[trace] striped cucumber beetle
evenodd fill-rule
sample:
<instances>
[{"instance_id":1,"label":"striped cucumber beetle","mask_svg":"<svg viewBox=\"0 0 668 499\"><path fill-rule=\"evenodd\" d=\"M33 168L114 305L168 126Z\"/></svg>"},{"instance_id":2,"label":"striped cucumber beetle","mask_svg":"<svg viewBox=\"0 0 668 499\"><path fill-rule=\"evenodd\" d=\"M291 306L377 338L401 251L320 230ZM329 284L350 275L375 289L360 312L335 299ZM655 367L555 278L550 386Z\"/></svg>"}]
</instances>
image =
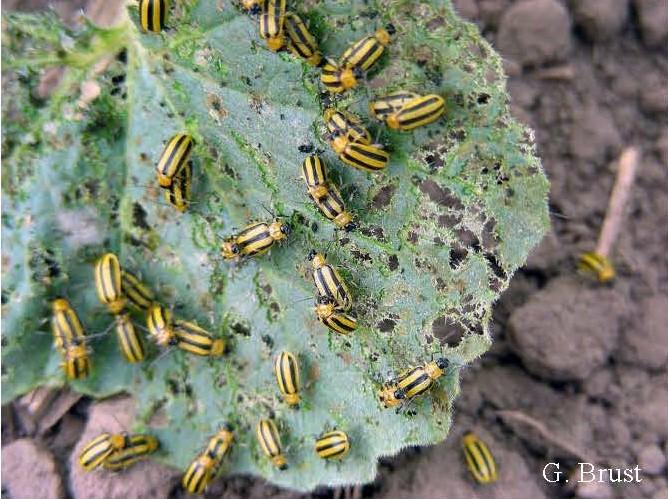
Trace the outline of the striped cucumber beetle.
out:
<instances>
[{"instance_id":1,"label":"striped cucumber beetle","mask_svg":"<svg viewBox=\"0 0 668 499\"><path fill-rule=\"evenodd\" d=\"M169 0L139 0L139 14L140 26L144 32L149 32L159 33L164 29L168 15L169 7Z\"/></svg>"},{"instance_id":2,"label":"striped cucumber beetle","mask_svg":"<svg viewBox=\"0 0 668 499\"><path fill-rule=\"evenodd\" d=\"M363 76L362 72L357 68L353 69L341 68L333 61L330 59L326 59L321 72L321 82L327 91L331 93L340 93L353 88L357 85L358 80Z\"/></svg>"},{"instance_id":3,"label":"striped cucumber beetle","mask_svg":"<svg viewBox=\"0 0 668 499\"><path fill-rule=\"evenodd\" d=\"M223 355L225 347L225 342L221 339L214 339L209 332L194 323L185 321L177 320L175 323L174 331L178 342L175 346L194 355L215 357Z\"/></svg>"},{"instance_id":4,"label":"striped cucumber beetle","mask_svg":"<svg viewBox=\"0 0 668 499\"><path fill-rule=\"evenodd\" d=\"M170 310L158 304L152 304L147 311L147 329L158 345L162 347L176 346L179 341L177 336L174 331L174 326Z\"/></svg>"},{"instance_id":5,"label":"striped cucumber beetle","mask_svg":"<svg viewBox=\"0 0 668 499\"><path fill-rule=\"evenodd\" d=\"M213 459L207 454L202 454L190 463L182 478L182 487L188 492L192 494L202 494L212 479L217 469L218 465L217 461Z\"/></svg>"},{"instance_id":6,"label":"striped cucumber beetle","mask_svg":"<svg viewBox=\"0 0 668 499\"><path fill-rule=\"evenodd\" d=\"M121 286L123 294L127 297L129 303L139 310L148 310L155 301L155 296L151 289L146 286L133 274L123 269L121 272Z\"/></svg>"},{"instance_id":7,"label":"striped cucumber beetle","mask_svg":"<svg viewBox=\"0 0 668 499\"><path fill-rule=\"evenodd\" d=\"M159 442L154 436L148 435L138 434L127 437L125 444L122 448L114 451L102 462L102 468L114 471L128 468L156 451L159 447Z\"/></svg>"},{"instance_id":8,"label":"striped cucumber beetle","mask_svg":"<svg viewBox=\"0 0 668 499\"><path fill-rule=\"evenodd\" d=\"M324 120L328 130L332 134L336 132L347 137L352 142L360 143L369 145L372 141L371 136L367 129L363 126L360 118L347 111L340 111L333 108L327 108L323 114Z\"/></svg>"},{"instance_id":9,"label":"striped cucumber beetle","mask_svg":"<svg viewBox=\"0 0 668 499\"><path fill-rule=\"evenodd\" d=\"M62 366L67 379L73 380L86 378L90 374L91 368L91 364L88 350L84 344L71 344L66 346L63 356L63 361Z\"/></svg>"},{"instance_id":10,"label":"striped cucumber beetle","mask_svg":"<svg viewBox=\"0 0 668 499\"><path fill-rule=\"evenodd\" d=\"M319 296L316 302L315 310L318 319L330 329L335 332L341 334L346 335L357 329L357 320L353 317L340 310L330 299L325 296Z\"/></svg>"},{"instance_id":11,"label":"striped cucumber beetle","mask_svg":"<svg viewBox=\"0 0 668 499\"><path fill-rule=\"evenodd\" d=\"M430 389L434 382L444 374L444 370L448 367L449 361L444 358L440 358L434 361L428 362L420 366L412 368L401 374L396 380L396 386L404 392L407 399L410 400L424 393Z\"/></svg>"},{"instance_id":12,"label":"striped cucumber beetle","mask_svg":"<svg viewBox=\"0 0 668 499\"><path fill-rule=\"evenodd\" d=\"M299 367L296 359L294 355L287 351L282 351L276 357L274 363L274 372L278 387L286 403L291 406L298 406L300 399L299 392L301 387Z\"/></svg>"},{"instance_id":13,"label":"striped cucumber beetle","mask_svg":"<svg viewBox=\"0 0 668 499\"><path fill-rule=\"evenodd\" d=\"M271 222L253 222L245 227L237 234L227 239L223 244L222 252L224 258L230 259L230 255L234 255L234 258L249 258L255 256L264 254L272 248L274 244L287 238L290 233L290 226L278 218ZM235 255L234 251L235 249L239 251Z\"/></svg>"},{"instance_id":14,"label":"striped cucumber beetle","mask_svg":"<svg viewBox=\"0 0 668 499\"><path fill-rule=\"evenodd\" d=\"M289 41L289 50L295 55L304 59L310 65L314 67L320 66L323 59L315 39L308 30L302 19L296 13L288 12L285 16L285 23L284 28L287 34Z\"/></svg>"},{"instance_id":15,"label":"striped cucumber beetle","mask_svg":"<svg viewBox=\"0 0 668 499\"><path fill-rule=\"evenodd\" d=\"M234 438L232 431L227 426L223 426L209 441L206 448L203 453L193 460L182 477L182 485L185 490L194 494L201 494L213 478L217 471L223 459L229 451Z\"/></svg>"},{"instance_id":16,"label":"striped cucumber beetle","mask_svg":"<svg viewBox=\"0 0 668 499\"><path fill-rule=\"evenodd\" d=\"M341 310L348 311L351 307L352 303L351 294L345 282L341 277L337 270L326 261L326 257L319 253L314 249L309 252L307 259L312 262L313 271L312 276L320 296L326 297L337 305Z\"/></svg>"},{"instance_id":17,"label":"striped cucumber beetle","mask_svg":"<svg viewBox=\"0 0 668 499\"><path fill-rule=\"evenodd\" d=\"M387 116L385 121L388 127L396 130L409 131L421 126L432 123L442 116L445 111L445 102L443 98L435 94L428 94L430 95L420 96L408 102L397 111Z\"/></svg>"},{"instance_id":18,"label":"striped cucumber beetle","mask_svg":"<svg viewBox=\"0 0 668 499\"><path fill-rule=\"evenodd\" d=\"M337 430L333 430L322 434L316 438L315 445L315 449L318 456L324 459L341 459L350 451L350 442L348 436L343 431Z\"/></svg>"},{"instance_id":19,"label":"striped cucumber beetle","mask_svg":"<svg viewBox=\"0 0 668 499\"><path fill-rule=\"evenodd\" d=\"M462 439L462 446L467 466L470 472L476 481L481 484L487 484L495 482L498 477L497 467L494 459L486 444L471 432L467 432Z\"/></svg>"},{"instance_id":20,"label":"striped cucumber beetle","mask_svg":"<svg viewBox=\"0 0 668 499\"><path fill-rule=\"evenodd\" d=\"M86 339L84 330L78 316L67 299L63 298L57 298L52 303L52 312L51 325L54 338L54 344L59 351L64 354L67 347L74 345L83 345Z\"/></svg>"},{"instance_id":21,"label":"striped cucumber beetle","mask_svg":"<svg viewBox=\"0 0 668 499\"><path fill-rule=\"evenodd\" d=\"M341 194L333 184L329 184L328 188L327 195L318 200L314 201L320 212L328 219L334 222L335 226L348 232L355 230L358 226L353 220L353 216L350 212L346 211L344 203Z\"/></svg>"},{"instance_id":22,"label":"striped cucumber beetle","mask_svg":"<svg viewBox=\"0 0 668 499\"><path fill-rule=\"evenodd\" d=\"M392 36L397 32L392 24L388 24L385 28L380 28L373 34L365 37L349 46L344 52L339 60L339 65L343 68L349 69L356 68L366 71L380 58L383 53L385 48L392 42Z\"/></svg>"},{"instance_id":23,"label":"striped cucumber beetle","mask_svg":"<svg viewBox=\"0 0 668 499\"><path fill-rule=\"evenodd\" d=\"M219 431L209 440L205 453L214 459L218 463L222 462L222 461L231 449L231 446L234 440L234 435L230 427L224 424Z\"/></svg>"},{"instance_id":24,"label":"striped cucumber beetle","mask_svg":"<svg viewBox=\"0 0 668 499\"><path fill-rule=\"evenodd\" d=\"M321 158L316 155L312 155L305 158L302 165L302 176L306 183L309 195L316 201L317 201L326 196L328 192L328 188L326 170Z\"/></svg>"},{"instance_id":25,"label":"striped cucumber beetle","mask_svg":"<svg viewBox=\"0 0 668 499\"><path fill-rule=\"evenodd\" d=\"M350 140L348 136L335 131L330 137L330 145L341 161L355 168L368 173L372 173L380 171L386 167L390 157L388 152L375 145L369 144L357 143Z\"/></svg>"},{"instance_id":26,"label":"striped cucumber beetle","mask_svg":"<svg viewBox=\"0 0 668 499\"><path fill-rule=\"evenodd\" d=\"M188 161L194 144L193 138L189 135L184 133L178 133L169 139L160 157L156 166L157 177L159 185L163 188L169 188L174 180Z\"/></svg>"},{"instance_id":27,"label":"striped cucumber beetle","mask_svg":"<svg viewBox=\"0 0 668 499\"><path fill-rule=\"evenodd\" d=\"M98 467L114 452L122 449L126 447L128 443L128 435L124 433L116 434L103 433L90 441L84 448L79 455L79 463L84 470L89 472Z\"/></svg>"},{"instance_id":28,"label":"striped cucumber beetle","mask_svg":"<svg viewBox=\"0 0 668 499\"><path fill-rule=\"evenodd\" d=\"M191 196L192 164L189 160L182 168L180 172L174 177L170 186L164 190L164 197L166 201L180 212L183 213L187 210L190 204Z\"/></svg>"},{"instance_id":29,"label":"striped cucumber beetle","mask_svg":"<svg viewBox=\"0 0 668 499\"><path fill-rule=\"evenodd\" d=\"M408 91L400 90L381 97L369 103L369 113L376 119L383 122L387 121L387 117L399 111L409 102L419 97L419 94Z\"/></svg>"},{"instance_id":30,"label":"striped cucumber beetle","mask_svg":"<svg viewBox=\"0 0 668 499\"><path fill-rule=\"evenodd\" d=\"M599 282L604 283L608 282L614 279L616 275L615 269L611 261L605 256L596 252L586 252L581 255L578 264L578 269L595 275Z\"/></svg>"},{"instance_id":31,"label":"striped cucumber beetle","mask_svg":"<svg viewBox=\"0 0 668 499\"><path fill-rule=\"evenodd\" d=\"M261 419L258 423L256 429L256 436L262 450L267 457L270 458L272 465L281 470L286 470L288 467L285 457L283 454L281 440L276 425L272 419Z\"/></svg>"},{"instance_id":32,"label":"striped cucumber beetle","mask_svg":"<svg viewBox=\"0 0 668 499\"><path fill-rule=\"evenodd\" d=\"M145 358L145 353L142 341L129 314L123 313L115 316L115 327L118 343L122 354L126 361L130 363L135 363L140 362Z\"/></svg>"},{"instance_id":33,"label":"striped cucumber beetle","mask_svg":"<svg viewBox=\"0 0 668 499\"><path fill-rule=\"evenodd\" d=\"M106 253L99 258L96 262L94 272L96 289L99 300L108 307L109 311L113 314L118 314L123 310L126 300L122 291L121 268L118 258L114 253Z\"/></svg>"},{"instance_id":34,"label":"striped cucumber beetle","mask_svg":"<svg viewBox=\"0 0 668 499\"><path fill-rule=\"evenodd\" d=\"M286 0L262 0L262 5L260 17L260 34L262 38L267 40L267 45L269 49L275 52L280 50L285 44L285 39L283 35L283 29L286 16Z\"/></svg>"}]
</instances>

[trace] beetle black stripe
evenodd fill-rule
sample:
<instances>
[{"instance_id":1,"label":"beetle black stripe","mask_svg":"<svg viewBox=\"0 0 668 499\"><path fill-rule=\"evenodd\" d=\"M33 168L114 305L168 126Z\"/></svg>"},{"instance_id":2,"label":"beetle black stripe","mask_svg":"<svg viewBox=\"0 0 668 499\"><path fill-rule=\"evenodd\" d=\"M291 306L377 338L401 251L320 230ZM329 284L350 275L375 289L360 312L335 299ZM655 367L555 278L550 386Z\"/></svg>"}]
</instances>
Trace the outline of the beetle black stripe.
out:
<instances>
[{"instance_id":1,"label":"beetle black stripe","mask_svg":"<svg viewBox=\"0 0 668 499\"><path fill-rule=\"evenodd\" d=\"M159 0L160 4L160 26L163 27L165 26L165 21L167 6L167 2L164 0Z\"/></svg>"},{"instance_id":2,"label":"beetle black stripe","mask_svg":"<svg viewBox=\"0 0 668 499\"><path fill-rule=\"evenodd\" d=\"M327 437L327 439L332 439L333 441L323 445L322 443L318 442L316 449L318 452L327 450L334 447L340 446L344 446L344 447L343 451L345 449L344 442L341 440L334 440L334 438L330 436L331 437ZM334 454L332 455L338 455L338 453Z\"/></svg>"},{"instance_id":3,"label":"beetle black stripe","mask_svg":"<svg viewBox=\"0 0 668 499\"><path fill-rule=\"evenodd\" d=\"M330 318L331 321L342 329L350 332L354 330L347 324L343 322L342 321L339 317L335 316L334 316Z\"/></svg>"},{"instance_id":4,"label":"beetle black stripe","mask_svg":"<svg viewBox=\"0 0 668 499\"><path fill-rule=\"evenodd\" d=\"M475 458L475 457L469 448L465 447L464 448L465 452L469 458L471 463L472 463L476 470L480 475L485 475L486 473L485 472L480 466L479 460ZM485 455L480 451L480 447L477 443L473 445L475 445L477 449L480 453L481 457Z\"/></svg>"},{"instance_id":5,"label":"beetle black stripe","mask_svg":"<svg viewBox=\"0 0 668 499\"><path fill-rule=\"evenodd\" d=\"M409 125L416 122L422 121L429 118L434 115L439 114L441 108L436 108L436 109L429 113L413 117L414 118L404 120L400 120L400 124L403 126Z\"/></svg>"},{"instance_id":6,"label":"beetle black stripe","mask_svg":"<svg viewBox=\"0 0 668 499\"><path fill-rule=\"evenodd\" d=\"M383 50L379 42L374 38L371 39L372 42L370 48L366 52L360 59L357 64L358 67L364 67L365 62L369 59L376 54L379 49Z\"/></svg>"},{"instance_id":7,"label":"beetle black stripe","mask_svg":"<svg viewBox=\"0 0 668 499\"><path fill-rule=\"evenodd\" d=\"M386 161L386 156L369 151L363 151L358 148L357 148L355 144L351 144L351 148L356 151L360 154L367 157L367 158L374 159L380 161Z\"/></svg>"},{"instance_id":8,"label":"beetle black stripe","mask_svg":"<svg viewBox=\"0 0 668 499\"><path fill-rule=\"evenodd\" d=\"M177 141L177 142L172 149L169 158L165 161L163 169L161 172L164 176L167 172L167 171L172 164L175 156L178 152L181 146L182 142L188 139L188 136L182 135ZM189 143L182 157L186 158L191 146ZM174 173L178 173L178 167L177 169Z\"/></svg>"},{"instance_id":9,"label":"beetle black stripe","mask_svg":"<svg viewBox=\"0 0 668 499\"><path fill-rule=\"evenodd\" d=\"M407 106L402 109L402 112L406 112L408 113L420 110L421 109L434 103L434 102L438 102L438 98L435 96L421 102L416 105L411 106Z\"/></svg>"},{"instance_id":10,"label":"beetle black stripe","mask_svg":"<svg viewBox=\"0 0 668 499\"><path fill-rule=\"evenodd\" d=\"M251 238L240 243L244 246L248 246L265 239L268 239L273 241L268 230L263 232L262 232ZM241 239L242 235L238 235L237 239Z\"/></svg>"},{"instance_id":11,"label":"beetle black stripe","mask_svg":"<svg viewBox=\"0 0 668 499\"><path fill-rule=\"evenodd\" d=\"M288 371L285 370L285 366L286 362L283 362L283 358L281 358L281 372L283 385L287 393L288 391L289 393L287 380L289 379L293 381L293 386L294 384L294 377L290 378L286 377L290 374L292 374L291 363L287 361L288 367Z\"/></svg>"},{"instance_id":12,"label":"beetle black stripe","mask_svg":"<svg viewBox=\"0 0 668 499\"><path fill-rule=\"evenodd\" d=\"M417 377L414 381L405 387L403 387L403 390L408 393L409 392L414 388L425 382L425 381L429 379L428 375L425 373L421 374L423 375ZM407 376L409 376L414 373L411 373Z\"/></svg>"}]
</instances>

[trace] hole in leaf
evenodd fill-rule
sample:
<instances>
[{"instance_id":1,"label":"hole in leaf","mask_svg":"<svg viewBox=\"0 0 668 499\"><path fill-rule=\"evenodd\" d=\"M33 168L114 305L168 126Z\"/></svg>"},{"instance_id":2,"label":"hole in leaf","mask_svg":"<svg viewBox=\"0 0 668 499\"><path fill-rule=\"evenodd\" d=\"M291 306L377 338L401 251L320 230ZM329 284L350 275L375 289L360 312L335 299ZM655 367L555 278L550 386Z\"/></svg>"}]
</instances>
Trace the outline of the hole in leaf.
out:
<instances>
[{"instance_id":1,"label":"hole in leaf","mask_svg":"<svg viewBox=\"0 0 668 499\"><path fill-rule=\"evenodd\" d=\"M466 329L462 325L451 320L446 317L438 317L432 324L432 332L435 337L439 339L439 341L442 346L446 345L452 347L456 347L465 335Z\"/></svg>"}]
</instances>

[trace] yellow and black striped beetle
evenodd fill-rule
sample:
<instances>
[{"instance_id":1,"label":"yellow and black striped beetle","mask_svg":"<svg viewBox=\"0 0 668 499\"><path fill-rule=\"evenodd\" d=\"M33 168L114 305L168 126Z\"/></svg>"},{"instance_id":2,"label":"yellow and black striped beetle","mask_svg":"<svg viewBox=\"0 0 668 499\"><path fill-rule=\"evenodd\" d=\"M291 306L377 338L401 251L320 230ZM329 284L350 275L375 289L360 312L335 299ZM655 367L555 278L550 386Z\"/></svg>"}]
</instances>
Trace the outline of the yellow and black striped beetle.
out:
<instances>
[{"instance_id":1,"label":"yellow and black striped beetle","mask_svg":"<svg viewBox=\"0 0 668 499\"><path fill-rule=\"evenodd\" d=\"M358 68L352 69L339 67L335 62L330 59L326 59L322 68L320 79L326 90L331 93L340 93L353 88L357 85L358 80L363 76L362 72Z\"/></svg>"},{"instance_id":2,"label":"yellow and black striped beetle","mask_svg":"<svg viewBox=\"0 0 668 499\"><path fill-rule=\"evenodd\" d=\"M67 378L72 380L77 379L82 379L88 376L91 371L91 363L88 350L84 344L70 344L72 345L67 345L64 353L62 366Z\"/></svg>"},{"instance_id":3,"label":"yellow and black striped beetle","mask_svg":"<svg viewBox=\"0 0 668 499\"><path fill-rule=\"evenodd\" d=\"M353 220L353 216L350 212L346 211L344 203L341 195L337 188L332 184L330 184L326 195L318 200L314 201L320 212L328 219L334 222L335 226L348 232L354 230L359 226Z\"/></svg>"},{"instance_id":4,"label":"yellow and black striped beetle","mask_svg":"<svg viewBox=\"0 0 668 499\"><path fill-rule=\"evenodd\" d=\"M183 133L177 133L168 141L160 157L156 166L157 177L160 187L165 188L169 188L184 166L188 162L194 143L193 139L190 135Z\"/></svg>"},{"instance_id":5,"label":"yellow and black striped beetle","mask_svg":"<svg viewBox=\"0 0 668 499\"><path fill-rule=\"evenodd\" d=\"M369 103L369 113L376 119L383 122L387 121L387 117L399 111L409 102L421 96L414 92L400 90L381 97L380 97Z\"/></svg>"},{"instance_id":6,"label":"yellow and black striped beetle","mask_svg":"<svg viewBox=\"0 0 668 499\"><path fill-rule=\"evenodd\" d=\"M157 33L161 32L164 28L167 20L169 8L169 0L139 0L139 19L141 28L145 32L152 32Z\"/></svg>"},{"instance_id":7,"label":"yellow and black striped beetle","mask_svg":"<svg viewBox=\"0 0 668 499\"><path fill-rule=\"evenodd\" d=\"M154 436L141 434L127 436L125 444L122 448L114 451L101 463L104 469L115 471L125 469L133 465L137 462L145 458L156 451L159 447L159 442Z\"/></svg>"},{"instance_id":8,"label":"yellow and black striped beetle","mask_svg":"<svg viewBox=\"0 0 668 499\"><path fill-rule=\"evenodd\" d=\"M263 254L270 250L276 242L286 239L290 233L290 226L279 219L277 219L270 223L262 222L255 222L247 226L238 233L233 238L234 243L238 246L239 256L244 258L251 257Z\"/></svg>"},{"instance_id":9,"label":"yellow and black striped beetle","mask_svg":"<svg viewBox=\"0 0 668 499\"><path fill-rule=\"evenodd\" d=\"M115 316L115 327L118 343L123 357L130 363L135 363L140 362L145 358L145 353L142 341L135 327L129 314L125 313Z\"/></svg>"},{"instance_id":10,"label":"yellow and black striped beetle","mask_svg":"<svg viewBox=\"0 0 668 499\"><path fill-rule=\"evenodd\" d=\"M449 361L444 358L439 358L434 361L428 362L421 366L415 367L408 370L404 373L400 374L396 381L397 387L403 391L407 399L412 399L424 393L430 389L434 382L444 374L444 370L448 367Z\"/></svg>"},{"instance_id":11,"label":"yellow and black striped beetle","mask_svg":"<svg viewBox=\"0 0 668 499\"><path fill-rule=\"evenodd\" d=\"M121 288L129 303L139 310L148 310L155 302L155 297L151 289L146 286L135 276L131 273L123 269L121 272Z\"/></svg>"},{"instance_id":12,"label":"yellow and black striped beetle","mask_svg":"<svg viewBox=\"0 0 668 499\"><path fill-rule=\"evenodd\" d=\"M225 342L221 339L214 339L209 332L192 322L177 320L175 323L174 332L178 342L175 346L194 355L214 357L223 355L225 348Z\"/></svg>"},{"instance_id":13,"label":"yellow and black striped beetle","mask_svg":"<svg viewBox=\"0 0 668 499\"><path fill-rule=\"evenodd\" d=\"M158 345L162 347L175 346L178 344L179 340L174 330L174 326L171 312L166 308L158 304L154 304L149 307L147 314L147 329Z\"/></svg>"},{"instance_id":14,"label":"yellow and black striped beetle","mask_svg":"<svg viewBox=\"0 0 668 499\"><path fill-rule=\"evenodd\" d=\"M293 54L302 58L310 65L314 67L320 66L323 59L315 39L308 30L302 19L296 13L288 12L285 16L285 23L284 28L287 34L289 41L289 49Z\"/></svg>"},{"instance_id":15,"label":"yellow and black striped beetle","mask_svg":"<svg viewBox=\"0 0 668 499\"><path fill-rule=\"evenodd\" d=\"M387 116L385 122L389 128L404 131L409 131L421 126L432 123L442 116L445 111L445 102L443 98L435 94L428 94L430 95L420 96L408 102L397 111Z\"/></svg>"},{"instance_id":16,"label":"yellow and black striped beetle","mask_svg":"<svg viewBox=\"0 0 668 499\"><path fill-rule=\"evenodd\" d=\"M118 314L123 310L126 300L122 290L121 267L117 256L113 253L106 253L96 261L94 271L96 289L99 300L108 307L109 311L113 314Z\"/></svg>"},{"instance_id":17,"label":"yellow and black striped beetle","mask_svg":"<svg viewBox=\"0 0 668 499\"><path fill-rule=\"evenodd\" d=\"M330 134L338 133L347 137L349 141L370 145L372 141L371 136L367 129L362 124L362 120L350 112L337 110L333 108L327 108L323 114L325 123Z\"/></svg>"},{"instance_id":18,"label":"yellow and black striped beetle","mask_svg":"<svg viewBox=\"0 0 668 499\"><path fill-rule=\"evenodd\" d=\"M374 173L383 170L387 165L390 156L388 152L373 144L365 144L351 141L348 136L335 131L330 136L330 145L341 161L355 168L368 173Z\"/></svg>"},{"instance_id":19,"label":"yellow and black striped beetle","mask_svg":"<svg viewBox=\"0 0 668 499\"><path fill-rule=\"evenodd\" d=\"M471 432L467 432L462 439L462 446L467 466L470 472L476 481L481 484L487 484L495 482L498 478L497 466L493 457L486 444Z\"/></svg>"},{"instance_id":20,"label":"yellow and black striped beetle","mask_svg":"<svg viewBox=\"0 0 668 499\"><path fill-rule=\"evenodd\" d=\"M327 296L319 296L316 301L316 305L315 309L318 320L320 321L333 331L340 334L346 335L357 329L357 320L344 312L338 307Z\"/></svg>"},{"instance_id":21,"label":"yellow and black striped beetle","mask_svg":"<svg viewBox=\"0 0 668 499\"><path fill-rule=\"evenodd\" d=\"M324 433L315 440L315 449L318 456L324 459L341 459L350 451L350 442L348 436L343 431L337 430Z\"/></svg>"},{"instance_id":22,"label":"yellow and black striped beetle","mask_svg":"<svg viewBox=\"0 0 668 499\"><path fill-rule=\"evenodd\" d=\"M54 340L54 344L59 351L64 354L68 346L75 345L83 345L85 342L85 332L78 316L67 299L63 298L57 298L52 303L52 316L51 323Z\"/></svg>"},{"instance_id":23,"label":"yellow and black striped beetle","mask_svg":"<svg viewBox=\"0 0 668 499\"><path fill-rule=\"evenodd\" d=\"M187 211L191 198L190 189L191 191L192 171L192 165L189 160L182 168L180 172L175 176L170 186L164 190L164 197L167 202L181 213Z\"/></svg>"},{"instance_id":24,"label":"yellow and black striped beetle","mask_svg":"<svg viewBox=\"0 0 668 499\"><path fill-rule=\"evenodd\" d=\"M233 434L229 427L223 426L209 441L206 448L203 453L193 460L182 477L182 485L185 490L194 494L201 494L213 478L219 467L223 459L229 451L234 438Z\"/></svg>"},{"instance_id":25,"label":"yellow and black striped beetle","mask_svg":"<svg viewBox=\"0 0 668 499\"><path fill-rule=\"evenodd\" d=\"M128 435L123 433L117 434L102 433L89 442L82 450L79 456L79 463L84 470L88 472L98 467L114 452L122 449L126 447L128 443Z\"/></svg>"},{"instance_id":26,"label":"yellow and black striped beetle","mask_svg":"<svg viewBox=\"0 0 668 499\"><path fill-rule=\"evenodd\" d=\"M286 0L262 0L262 5L260 17L260 34L262 38L267 40L267 45L270 50L277 51L281 49L285 44L285 39L283 35L283 29L286 16Z\"/></svg>"},{"instance_id":27,"label":"yellow and black striped beetle","mask_svg":"<svg viewBox=\"0 0 668 499\"><path fill-rule=\"evenodd\" d=\"M607 257L596 252L585 252L580 257L578 264L578 269L584 272L588 272L595 275L599 282L604 283L608 282L615 278L616 272L612 262Z\"/></svg>"},{"instance_id":28,"label":"yellow and black striped beetle","mask_svg":"<svg viewBox=\"0 0 668 499\"><path fill-rule=\"evenodd\" d=\"M378 60L383 53L384 49L391 43L392 36L397 32L392 24L388 24L385 28L381 28L371 35L369 35L354 43L347 48L339 59L339 65L343 68L351 69L356 68L366 71Z\"/></svg>"},{"instance_id":29,"label":"yellow and black striped beetle","mask_svg":"<svg viewBox=\"0 0 668 499\"><path fill-rule=\"evenodd\" d=\"M218 462L206 453L200 455L190 463L182 478L182 485L185 490L192 494L202 494L212 479L218 467Z\"/></svg>"},{"instance_id":30,"label":"yellow and black striped beetle","mask_svg":"<svg viewBox=\"0 0 668 499\"><path fill-rule=\"evenodd\" d=\"M350 309L352 304L351 294L345 282L341 277L337 270L326 261L326 257L315 250L311 250L307 257L312 263L313 270L312 276L320 296L324 296L338 305L342 310L346 311Z\"/></svg>"},{"instance_id":31,"label":"yellow and black striped beetle","mask_svg":"<svg viewBox=\"0 0 668 499\"><path fill-rule=\"evenodd\" d=\"M305 158L302 165L302 176L306 183L309 195L316 201L326 196L328 192L328 187L326 171L325 167L321 158L316 155L312 155Z\"/></svg>"},{"instance_id":32,"label":"yellow and black striped beetle","mask_svg":"<svg viewBox=\"0 0 668 499\"><path fill-rule=\"evenodd\" d=\"M300 399L299 392L301 387L299 367L296 359L294 355L287 351L282 351L276 357L274 361L274 373L280 391L286 403L291 406L295 406L299 404Z\"/></svg>"},{"instance_id":33,"label":"yellow and black striped beetle","mask_svg":"<svg viewBox=\"0 0 668 499\"><path fill-rule=\"evenodd\" d=\"M281 470L286 470L288 466L282 450L282 446L279 434L273 419L261 419L258 423L256 429L256 436L262 450L266 456L270 458L272 465Z\"/></svg>"}]
</instances>

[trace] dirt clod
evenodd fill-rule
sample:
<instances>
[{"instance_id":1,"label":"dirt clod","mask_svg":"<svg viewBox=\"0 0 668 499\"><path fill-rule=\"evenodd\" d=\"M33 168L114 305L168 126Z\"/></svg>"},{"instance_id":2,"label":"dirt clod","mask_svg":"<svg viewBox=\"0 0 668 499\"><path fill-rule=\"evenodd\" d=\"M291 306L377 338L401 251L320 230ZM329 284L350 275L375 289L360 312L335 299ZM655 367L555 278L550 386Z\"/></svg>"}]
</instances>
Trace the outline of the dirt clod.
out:
<instances>
[{"instance_id":1,"label":"dirt clod","mask_svg":"<svg viewBox=\"0 0 668 499\"><path fill-rule=\"evenodd\" d=\"M570 144L572 155L585 161L589 161L613 157L618 151L621 138L611 114L607 109L602 109L594 103L590 103L574 111L574 125L572 129Z\"/></svg>"},{"instance_id":2,"label":"dirt clod","mask_svg":"<svg viewBox=\"0 0 668 499\"><path fill-rule=\"evenodd\" d=\"M555 0L521 0L510 7L501 18L498 35L498 43L502 53L514 59L524 66L538 66L553 62L565 60L570 52L571 44L571 22L568 12L562 4Z\"/></svg>"},{"instance_id":3,"label":"dirt clod","mask_svg":"<svg viewBox=\"0 0 668 499\"><path fill-rule=\"evenodd\" d=\"M627 0L573 0L571 3L575 24L582 29L589 40L596 41L601 41L610 39L620 31L627 21L629 6Z\"/></svg>"},{"instance_id":4,"label":"dirt clod","mask_svg":"<svg viewBox=\"0 0 668 499\"><path fill-rule=\"evenodd\" d=\"M663 0L635 0L635 5L643 40L648 47L659 47L668 36L668 3Z\"/></svg>"},{"instance_id":5,"label":"dirt clod","mask_svg":"<svg viewBox=\"0 0 668 499\"><path fill-rule=\"evenodd\" d=\"M654 444L644 447L638 454L638 463L644 473L647 473L651 475L657 475L662 472L666 465L666 457L659 446Z\"/></svg>"},{"instance_id":6,"label":"dirt clod","mask_svg":"<svg viewBox=\"0 0 668 499\"><path fill-rule=\"evenodd\" d=\"M589 289L581 285L577 287L570 278L559 278L552 281L549 286L535 295L523 306L517 309L510 317L509 326L511 345L529 370L538 375L557 380L585 379L597 367L602 365L616 346L619 332L619 320L624 307L624 298L612 289Z\"/></svg>"},{"instance_id":7,"label":"dirt clod","mask_svg":"<svg viewBox=\"0 0 668 499\"><path fill-rule=\"evenodd\" d=\"M2 474L3 488L7 489L12 499L31 499L35 498L48 499L64 497L63 483L52 454L32 439L19 439L2 448Z\"/></svg>"},{"instance_id":8,"label":"dirt clod","mask_svg":"<svg viewBox=\"0 0 668 499\"><path fill-rule=\"evenodd\" d=\"M644 300L639 307L640 313L638 317L641 327L630 329L625 329L622 334L620 349L620 356L623 360L646 366L653 369L659 369L664 366L668 360L668 320L668 296L662 295L655 295Z\"/></svg>"}]
</instances>

